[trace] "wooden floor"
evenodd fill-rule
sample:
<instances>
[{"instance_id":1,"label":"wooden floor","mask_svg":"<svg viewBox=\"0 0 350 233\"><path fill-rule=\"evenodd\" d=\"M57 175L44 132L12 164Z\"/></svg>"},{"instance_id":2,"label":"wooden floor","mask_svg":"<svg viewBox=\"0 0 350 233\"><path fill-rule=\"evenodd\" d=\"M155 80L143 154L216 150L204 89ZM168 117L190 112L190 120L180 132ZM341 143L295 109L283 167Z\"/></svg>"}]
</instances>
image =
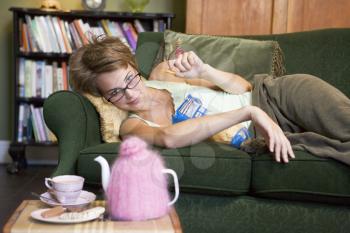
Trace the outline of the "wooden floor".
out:
<instances>
[{"instance_id":1,"label":"wooden floor","mask_svg":"<svg viewBox=\"0 0 350 233\"><path fill-rule=\"evenodd\" d=\"M0 164L0 220L1 232L5 224L14 211L21 202L26 199L37 199L31 195L31 192L35 192L40 194L46 191L44 183L44 178L50 176L54 170L56 166L30 166L26 169L19 172L19 174L11 175L6 172L6 165ZM84 189L91 191L97 194L102 191L95 187L88 187L84 186Z\"/></svg>"}]
</instances>

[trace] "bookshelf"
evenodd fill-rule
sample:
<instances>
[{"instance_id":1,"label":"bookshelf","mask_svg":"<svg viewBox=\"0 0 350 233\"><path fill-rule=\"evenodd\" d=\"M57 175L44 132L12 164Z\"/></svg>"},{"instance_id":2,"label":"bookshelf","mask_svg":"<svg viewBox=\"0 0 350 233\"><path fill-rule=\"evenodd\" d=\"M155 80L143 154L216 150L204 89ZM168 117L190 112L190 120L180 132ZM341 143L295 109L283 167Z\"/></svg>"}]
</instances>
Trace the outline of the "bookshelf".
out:
<instances>
[{"instance_id":1,"label":"bookshelf","mask_svg":"<svg viewBox=\"0 0 350 233\"><path fill-rule=\"evenodd\" d=\"M71 11L43 11L39 9L13 7L9 9L13 14L13 56L12 67L14 95L13 102L14 119L12 127L13 133L13 138L9 149L9 153L13 161L6 170L10 173L15 173L27 166L25 151L28 146L42 147L57 146L54 135L47 129L42 116L42 107L46 98L55 91L64 90L69 90L68 61L71 53L88 41L90 34L99 35L118 36L134 53L137 40L137 35L143 31L163 31L171 28L172 22L175 15L171 13L142 13L120 12L99 12L75 10Z\"/></svg>"}]
</instances>

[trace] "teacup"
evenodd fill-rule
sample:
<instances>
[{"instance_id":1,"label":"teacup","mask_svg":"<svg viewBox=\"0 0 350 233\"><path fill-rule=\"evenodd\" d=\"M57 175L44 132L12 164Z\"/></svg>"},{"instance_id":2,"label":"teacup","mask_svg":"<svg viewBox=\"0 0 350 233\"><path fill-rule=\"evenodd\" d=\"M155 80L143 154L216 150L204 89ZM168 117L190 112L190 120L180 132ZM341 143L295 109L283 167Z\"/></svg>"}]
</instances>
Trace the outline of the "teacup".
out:
<instances>
[{"instance_id":1,"label":"teacup","mask_svg":"<svg viewBox=\"0 0 350 233\"><path fill-rule=\"evenodd\" d=\"M45 183L46 187L52 190L63 191L77 191L82 190L84 183L84 178L80 176L72 175L60 175L62 176L58 176L51 178L45 178Z\"/></svg>"},{"instance_id":2,"label":"teacup","mask_svg":"<svg viewBox=\"0 0 350 233\"><path fill-rule=\"evenodd\" d=\"M48 189L49 187L49 192L54 195L59 202L64 204L73 203L77 200L83 188L84 182L84 178L80 176L70 175L61 175L63 176L58 176L51 178L45 178L45 184Z\"/></svg>"}]
</instances>

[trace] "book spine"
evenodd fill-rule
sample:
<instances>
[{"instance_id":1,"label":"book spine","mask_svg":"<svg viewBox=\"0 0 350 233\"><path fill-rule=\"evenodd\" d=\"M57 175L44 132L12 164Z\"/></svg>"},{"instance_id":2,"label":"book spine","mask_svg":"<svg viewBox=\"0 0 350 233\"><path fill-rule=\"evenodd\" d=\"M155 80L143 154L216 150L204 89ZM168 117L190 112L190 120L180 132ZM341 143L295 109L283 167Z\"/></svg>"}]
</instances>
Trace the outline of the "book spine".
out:
<instances>
[{"instance_id":1,"label":"book spine","mask_svg":"<svg viewBox=\"0 0 350 233\"><path fill-rule=\"evenodd\" d=\"M58 87L57 72L57 68L58 64L55 60L52 64L52 75L53 79L52 77L53 81L53 92L55 92L59 90Z\"/></svg>"},{"instance_id":2,"label":"book spine","mask_svg":"<svg viewBox=\"0 0 350 233\"><path fill-rule=\"evenodd\" d=\"M18 125L17 134L17 140L18 142L22 142L23 140L23 133L24 117L24 105L22 104L20 104L19 107Z\"/></svg>"},{"instance_id":3,"label":"book spine","mask_svg":"<svg viewBox=\"0 0 350 233\"><path fill-rule=\"evenodd\" d=\"M32 65L32 61L27 59L24 60L25 72L24 74L25 78L24 83L25 93L24 97L28 98L32 97L32 91L31 93L32 87L31 88L32 82L31 80L33 78L31 77L32 71L31 73Z\"/></svg>"},{"instance_id":4,"label":"book spine","mask_svg":"<svg viewBox=\"0 0 350 233\"><path fill-rule=\"evenodd\" d=\"M46 35L48 35L44 32L44 28L43 25L41 25L38 15L37 17L36 15L32 21L32 23L34 30L35 32L36 30L36 35L38 39L40 45L42 49L42 52L50 52L49 43L47 43L48 39L46 39Z\"/></svg>"},{"instance_id":5,"label":"book spine","mask_svg":"<svg viewBox=\"0 0 350 233\"><path fill-rule=\"evenodd\" d=\"M45 87L46 85L45 92L46 90L45 94L45 98L49 97L50 93L51 95L53 91L53 84L52 69L52 65L45 65Z\"/></svg>"},{"instance_id":6,"label":"book spine","mask_svg":"<svg viewBox=\"0 0 350 233\"><path fill-rule=\"evenodd\" d=\"M135 27L138 33L146 32L145 31L145 30L140 20L136 19L135 18L134 23Z\"/></svg>"},{"instance_id":7,"label":"book spine","mask_svg":"<svg viewBox=\"0 0 350 233\"><path fill-rule=\"evenodd\" d=\"M30 105L30 110L31 114L30 114L33 132L34 134L34 138L36 142L40 142L40 137L37 122L36 116L35 112L34 107L33 105Z\"/></svg>"},{"instance_id":8,"label":"book spine","mask_svg":"<svg viewBox=\"0 0 350 233\"><path fill-rule=\"evenodd\" d=\"M36 115L38 120L39 131L40 133L41 141L48 141L48 136L45 129L45 124L44 120L42 107L38 108L35 108Z\"/></svg>"},{"instance_id":9,"label":"book spine","mask_svg":"<svg viewBox=\"0 0 350 233\"><path fill-rule=\"evenodd\" d=\"M36 61L35 64L36 73L35 71L36 85L36 89L35 96L38 97L43 97L44 87L43 89L44 84L44 80L43 80L45 76L44 77L45 62L43 61Z\"/></svg>"},{"instance_id":10,"label":"book spine","mask_svg":"<svg viewBox=\"0 0 350 233\"><path fill-rule=\"evenodd\" d=\"M60 26L60 28L63 40L66 52L68 53L72 53L72 49L68 40L68 38L67 34L65 30L64 23L61 19L57 18L59 26Z\"/></svg>"},{"instance_id":11,"label":"book spine","mask_svg":"<svg viewBox=\"0 0 350 233\"><path fill-rule=\"evenodd\" d=\"M58 53L60 53L60 48L59 44L58 39L55 32L54 25L52 23L52 17L50 16L46 16L45 19L46 24L49 31L50 42L51 42L53 48L53 52Z\"/></svg>"},{"instance_id":12,"label":"book spine","mask_svg":"<svg viewBox=\"0 0 350 233\"><path fill-rule=\"evenodd\" d=\"M89 44L89 42L85 34L84 29L83 23L81 19L77 20L74 20L73 22L75 26L81 40L84 46L85 45Z\"/></svg>"},{"instance_id":13,"label":"book spine","mask_svg":"<svg viewBox=\"0 0 350 233\"><path fill-rule=\"evenodd\" d=\"M74 44L73 40L69 26L68 22L66 21L64 21L64 26L68 39L70 45L72 50L74 50L72 51L76 50L75 44Z\"/></svg>"},{"instance_id":14,"label":"book spine","mask_svg":"<svg viewBox=\"0 0 350 233\"><path fill-rule=\"evenodd\" d=\"M66 53L66 51L62 35L59 23L58 22L58 17L52 17L52 24L54 25L54 29L56 37L57 37L59 46L60 48L60 52L62 53Z\"/></svg>"},{"instance_id":15,"label":"book spine","mask_svg":"<svg viewBox=\"0 0 350 233\"><path fill-rule=\"evenodd\" d=\"M68 79L67 70L67 66L66 62L63 61L61 65L62 66L62 70L63 86L63 90L68 90Z\"/></svg>"},{"instance_id":16,"label":"book spine","mask_svg":"<svg viewBox=\"0 0 350 233\"><path fill-rule=\"evenodd\" d=\"M132 34L131 29L130 31L129 25L125 22L123 22L122 25L122 29L127 40L133 52L135 52L136 48L136 42L133 37Z\"/></svg>"},{"instance_id":17,"label":"book spine","mask_svg":"<svg viewBox=\"0 0 350 233\"><path fill-rule=\"evenodd\" d=\"M29 39L27 24L25 23L22 24L23 29L22 30L22 34L24 46L24 52L30 52L32 51Z\"/></svg>"},{"instance_id":18,"label":"book spine","mask_svg":"<svg viewBox=\"0 0 350 233\"><path fill-rule=\"evenodd\" d=\"M23 58L19 58L18 63L19 70L18 75L19 75L18 80L18 89L19 91L18 96L21 97L25 97L25 59Z\"/></svg>"},{"instance_id":19,"label":"book spine","mask_svg":"<svg viewBox=\"0 0 350 233\"><path fill-rule=\"evenodd\" d=\"M32 52L38 52L42 51L40 47L39 46L39 42L38 42L33 30L32 25L31 17L29 15L25 15L25 19L28 31L29 38L30 44L31 49L32 47Z\"/></svg>"}]
</instances>

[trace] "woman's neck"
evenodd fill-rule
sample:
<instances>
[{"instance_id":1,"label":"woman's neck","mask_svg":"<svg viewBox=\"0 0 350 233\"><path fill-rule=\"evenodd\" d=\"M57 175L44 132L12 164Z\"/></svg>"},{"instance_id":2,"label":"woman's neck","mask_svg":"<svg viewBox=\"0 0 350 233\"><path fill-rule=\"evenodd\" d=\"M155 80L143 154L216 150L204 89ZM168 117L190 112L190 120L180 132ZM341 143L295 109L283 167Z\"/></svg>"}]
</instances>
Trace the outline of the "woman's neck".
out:
<instances>
[{"instance_id":1,"label":"woman's neck","mask_svg":"<svg viewBox=\"0 0 350 233\"><path fill-rule=\"evenodd\" d=\"M173 107L174 109L173 101L171 95L167 90L157 89L149 87L143 96L144 100L144 107L142 110L135 112L138 115L144 118L144 119L153 120L153 121L160 118L163 119L165 116L167 119L169 114L173 114Z\"/></svg>"}]
</instances>

